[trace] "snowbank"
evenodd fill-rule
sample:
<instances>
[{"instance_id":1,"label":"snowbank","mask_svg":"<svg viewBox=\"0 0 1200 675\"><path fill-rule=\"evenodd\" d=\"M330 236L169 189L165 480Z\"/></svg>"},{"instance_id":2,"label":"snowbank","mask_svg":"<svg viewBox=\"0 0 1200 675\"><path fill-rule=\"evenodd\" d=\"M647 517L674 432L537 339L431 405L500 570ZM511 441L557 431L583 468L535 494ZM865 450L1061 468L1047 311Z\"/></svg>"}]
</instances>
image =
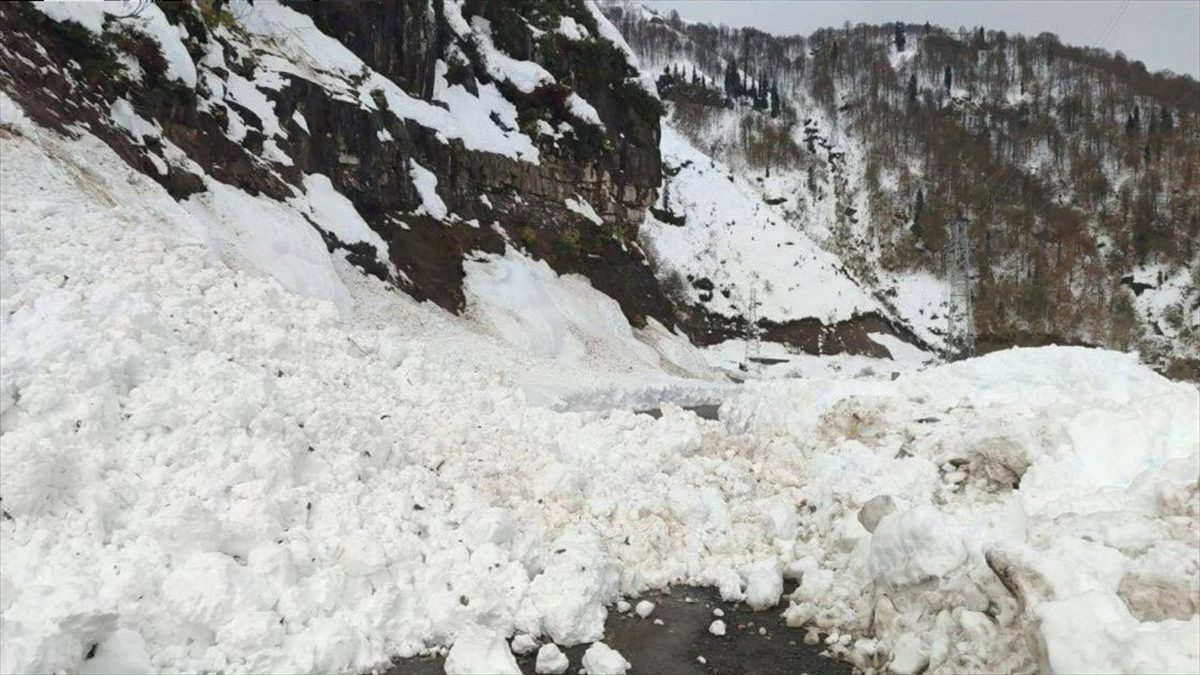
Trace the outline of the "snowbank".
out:
<instances>
[{"instance_id":1,"label":"snowbank","mask_svg":"<svg viewBox=\"0 0 1200 675\"><path fill-rule=\"evenodd\" d=\"M1195 672L1200 662L1195 636L1200 625L1200 551L1194 535L1200 524L1200 396L1192 385L1170 382L1137 363L1136 356L1082 348L1054 347L1001 352L959 363L903 374L897 379L813 380L749 384L720 410L722 418L734 431L768 435L801 446L807 458L809 481L801 497L811 512L799 524L807 536L795 547L788 572L801 581L787 612L789 623L854 635L858 641L831 650L864 668L888 665L896 672L1011 672L1036 668L1046 672Z\"/></svg>"},{"instance_id":2,"label":"snowbank","mask_svg":"<svg viewBox=\"0 0 1200 675\"><path fill-rule=\"evenodd\" d=\"M776 555L777 525L732 517L780 495L779 485L759 486L745 477L762 473L799 485L794 456L724 437L718 426L668 404L661 419L629 413L558 413L530 406L516 382L526 372L555 369L468 329L469 323L399 296L340 261L325 259L355 299L346 322L329 302L288 292L279 280L226 265L196 233L251 227L258 211L229 208L224 225L199 219L90 135L72 141L33 126L0 97L7 130L3 142L0 325L0 489L6 517L0 521L1 671L231 672L361 672L462 639L454 662L466 668L502 666L495 637L523 633L569 644L600 639L609 603L675 581L741 585L739 570ZM547 273L541 293L593 305L588 325L628 338L595 291ZM618 380L565 363L556 374L562 382ZM598 669L623 670L615 654L595 653ZM509 261L519 275L541 275L527 262Z\"/></svg>"}]
</instances>

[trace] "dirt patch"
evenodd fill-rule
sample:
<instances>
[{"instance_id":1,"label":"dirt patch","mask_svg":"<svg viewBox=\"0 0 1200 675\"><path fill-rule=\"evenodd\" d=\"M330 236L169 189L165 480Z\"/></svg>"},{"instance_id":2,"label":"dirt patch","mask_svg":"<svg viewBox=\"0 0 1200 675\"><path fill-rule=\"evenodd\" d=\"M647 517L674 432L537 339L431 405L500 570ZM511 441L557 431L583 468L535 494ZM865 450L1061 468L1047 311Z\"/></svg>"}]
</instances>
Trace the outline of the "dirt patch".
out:
<instances>
[{"instance_id":1,"label":"dirt patch","mask_svg":"<svg viewBox=\"0 0 1200 675\"><path fill-rule=\"evenodd\" d=\"M804 631L787 627L780 614L781 608L755 613L744 605L722 602L714 589L693 587L677 587L668 593L648 595L644 598L656 604L654 612L644 620L633 611L620 615L611 607L606 626L604 642L621 653L632 665L629 674L728 675L739 673L755 673L759 675L850 675L851 665L820 656L821 647L803 644ZM444 657L419 657L397 661L387 675L439 675L444 673ZM569 673L577 673L588 644L564 649L570 660ZM534 674L535 653L516 659L524 673ZM716 636L709 632L710 623L719 618L726 623L726 635ZM717 618L713 609L720 609L725 615Z\"/></svg>"}]
</instances>

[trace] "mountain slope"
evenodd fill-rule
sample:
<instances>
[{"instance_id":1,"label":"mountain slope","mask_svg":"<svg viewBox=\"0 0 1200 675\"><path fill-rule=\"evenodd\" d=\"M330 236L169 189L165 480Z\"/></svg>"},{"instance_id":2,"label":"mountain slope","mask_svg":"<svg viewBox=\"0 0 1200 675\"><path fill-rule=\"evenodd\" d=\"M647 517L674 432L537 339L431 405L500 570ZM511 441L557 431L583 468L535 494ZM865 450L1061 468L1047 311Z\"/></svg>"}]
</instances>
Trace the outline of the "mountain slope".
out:
<instances>
[{"instance_id":1,"label":"mountain slope","mask_svg":"<svg viewBox=\"0 0 1200 675\"><path fill-rule=\"evenodd\" d=\"M979 349L1066 341L1136 349L1161 367L1196 376L1200 350L1200 297L1194 271L1200 266L1200 85L1187 76L1151 73L1118 55L1064 46L1049 34L1031 38L981 31L958 33L931 26L861 26L790 37L683 22L628 2L604 6L673 107L671 121L687 138L757 186L784 218L831 251L925 340L942 346L947 338L951 271L954 222L963 221Z\"/></svg>"}]
</instances>

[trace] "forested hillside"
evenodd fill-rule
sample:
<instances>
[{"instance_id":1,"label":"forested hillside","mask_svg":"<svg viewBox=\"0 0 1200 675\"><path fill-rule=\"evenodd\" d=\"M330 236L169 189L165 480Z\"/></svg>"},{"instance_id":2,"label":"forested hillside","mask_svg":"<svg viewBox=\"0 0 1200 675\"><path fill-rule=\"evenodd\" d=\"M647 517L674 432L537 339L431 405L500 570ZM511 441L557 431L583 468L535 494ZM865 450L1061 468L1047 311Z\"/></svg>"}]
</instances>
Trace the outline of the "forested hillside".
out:
<instances>
[{"instance_id":1,"label":"forested hillside","mask_svg":"<svg viewBox=\"0 0 1200 675\"><path fill-rule=\"evenodd\" d=\"M936 344L962 337L947 334L951 279L965 266L978 348L1057 342L1135 348L1164 367L1195 375L1200 344L1196 271L1200 245L1200 85L1190 77L1148 72L1143 64L1100 50L1066 46L1050 33L1030 37L976 29L950 30L928 25L847 26L792 38L684 22L631 3L605 7L673 107L669 122L702 149L746 175L762 188L764 199L794 224L836 253L908 321L927 328L923 337ZM952 255L956 223L965 235L964 261Z\"/></svg>"}]
</instances>

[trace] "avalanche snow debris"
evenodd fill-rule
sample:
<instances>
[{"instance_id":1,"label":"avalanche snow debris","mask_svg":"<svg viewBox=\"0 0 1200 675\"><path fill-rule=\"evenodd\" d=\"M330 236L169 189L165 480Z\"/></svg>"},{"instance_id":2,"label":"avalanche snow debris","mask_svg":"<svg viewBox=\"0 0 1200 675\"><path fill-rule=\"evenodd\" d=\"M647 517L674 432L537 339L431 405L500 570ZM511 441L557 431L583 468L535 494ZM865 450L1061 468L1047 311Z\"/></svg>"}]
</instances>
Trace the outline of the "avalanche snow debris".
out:
<instances>
[{"instance_id":1,"label":"avalanche snow debris","mask_svg":"<svg viewBox=\"0 0 1200 675\"><path fill-rule=\"evenodd\" d=\"M568 657L562 652L558 646L552 643L542 645L538 651L535 664L535 672L541 675L561 675L567 671L570 663Z\"/></svg>"},{"instance_id":2,"label":"avalanche snow debris","mask_svg":"<svg viewBox=\"0 0 1200 675\"><path fill-rule=\"evenodd\" d=\"M4 125L0 246L0 492L7 517L0 521L0 671L363 672L440 645L450 647L447 672L518 672L506 636L546 637L565 645L593 642L581 664L590 673L624 673L630 664L600 640L610 603L673 583L714 584L724 597L766 607L780 600L783 574L801 580L785 611L789 625L836 633L828 651L861 667L909 672L1030 671L1196 672L1200 557L1194 535L1200 525L1200 394L1193 385L1169 382L1125 355L1084 348L1013 350L896 377L750 382L722 406L719 423L664 404L661 420L625 412L557 412L530 405L519 372L551 364L500 346L479 328L561 360L558 380L614 377L585 367L596 340L647 373L665 351L638 341L617 309L587 284L512 252L467 265L473 324L399 297L331 256L301 214L324 212L257 198L214 181L182 206L89 134L70 140L36 127L5 97L0 97ZM539 650L539 669L566 668L549 643ZM866 506L883 495L894 507L859 520ZM324 214L347 226L349 213Z\"/></svg>"},{"instance_id":3,"label":"avalanche snow debris","mask_svg":"<svg viewBox=\"0 0 1200 675\"><path fill-rule=\"evenodd\" d=\"M895 381L873 379L752 382L722 407L721 419L731 430L766 435L800 445L810 478L801 493L800 532L787 570L801 579L785 614L789 624L875 637L877 642L862 646L831 645L832 653L865 669L886 666L896 672L1023 671L1037 668L1047 672L1190 672L1200 664L1195 638L1200 622L1190 598L1200 595L1200 552L1193 535L1200 523L1200 396L1192 384L1170 382L1137 363L1136 356L1082 348L1057 347L1001 352L959 363L901 374Z\"/></svg>"},{"instance_id":4,"label":"avalanche snow debris","mask_svg":"<svg viewBox=\"0 0 1200 675\"><path fill-rule=\"evenodd\" d=\"M620 653L602 642L595 642L587 650L581 660L584 672L588 675L624 675L631 665Z\"/></svg>"}]
</instances>

